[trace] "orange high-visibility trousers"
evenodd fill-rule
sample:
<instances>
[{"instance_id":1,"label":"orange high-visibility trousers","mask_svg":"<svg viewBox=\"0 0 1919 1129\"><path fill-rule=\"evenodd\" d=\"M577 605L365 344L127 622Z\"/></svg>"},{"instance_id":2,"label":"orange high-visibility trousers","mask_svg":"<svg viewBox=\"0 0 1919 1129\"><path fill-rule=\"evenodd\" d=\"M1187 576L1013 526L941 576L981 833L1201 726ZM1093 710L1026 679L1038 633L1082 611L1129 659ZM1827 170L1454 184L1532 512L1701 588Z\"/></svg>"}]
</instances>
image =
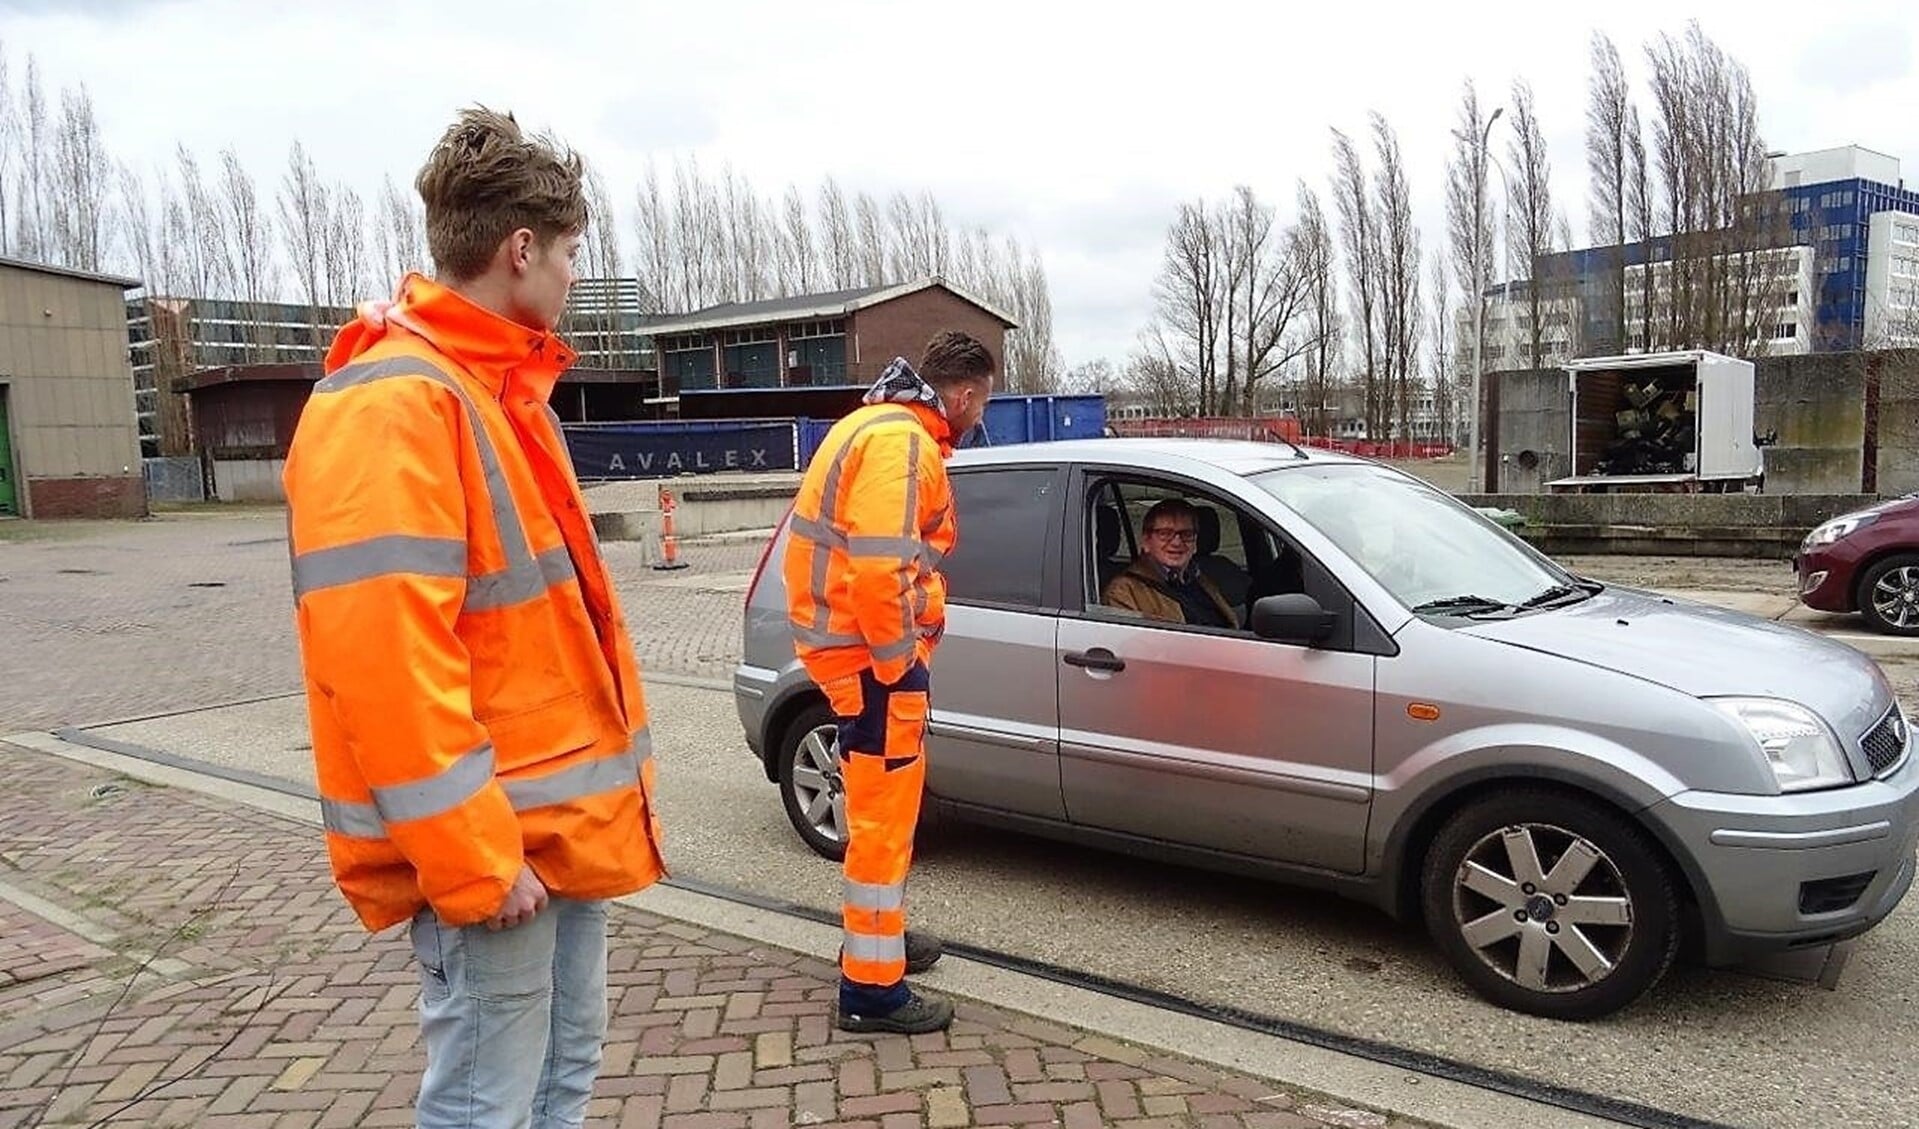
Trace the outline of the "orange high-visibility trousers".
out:
<instances>
[{"instance_id":1,"label":"orange high-visibility trousers","mask_svg":"<svg viewBox=\"0 0 1919 1129\"><path fill-rule=\"evenodd\" d=\"M868 670L825 687L839 722L839 758L845 792L847 835L844 868L842 976L852 983L885 988L904 979L906 966L904 893L925 778L924 740L928 713L930 682L924 662L915 662L898 682L885 686Z\"/></svg>"}]
</instances>

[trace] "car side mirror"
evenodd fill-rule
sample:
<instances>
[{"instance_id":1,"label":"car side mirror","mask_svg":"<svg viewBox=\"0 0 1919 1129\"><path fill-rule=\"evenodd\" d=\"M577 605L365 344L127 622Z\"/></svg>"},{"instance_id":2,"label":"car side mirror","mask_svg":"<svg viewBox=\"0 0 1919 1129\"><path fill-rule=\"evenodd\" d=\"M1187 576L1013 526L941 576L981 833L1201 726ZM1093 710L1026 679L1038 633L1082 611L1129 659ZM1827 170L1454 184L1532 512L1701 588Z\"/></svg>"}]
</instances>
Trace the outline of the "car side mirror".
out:
<instances>
[{"instance_id":1,"label":"car side mirror","mask_svg":"<svg viewBox=\"0 0 1919 1129\"><path fill-rule=\"evenodd\" d=\"M1312 596L1299 592L1261 597L1252 608L1251 627L1258 637L1283 642L1317 645L1331 638L1338 625L1337 615L1324 609Z\"/></svg>"}]
</instances>

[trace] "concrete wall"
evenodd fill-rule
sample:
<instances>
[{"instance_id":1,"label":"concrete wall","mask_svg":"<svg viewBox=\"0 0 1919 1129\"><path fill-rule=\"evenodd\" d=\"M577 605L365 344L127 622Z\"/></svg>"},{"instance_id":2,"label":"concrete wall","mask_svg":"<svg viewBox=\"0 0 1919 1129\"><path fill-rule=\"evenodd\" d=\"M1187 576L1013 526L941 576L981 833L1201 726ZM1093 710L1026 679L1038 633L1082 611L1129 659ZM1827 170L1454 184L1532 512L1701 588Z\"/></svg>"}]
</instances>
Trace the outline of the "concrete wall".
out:
<instances>
[{"instance_id":1,"label":"concrete wall","mask_svg":"<svg viewBox=\"0 0 1919 1129\"><path fill-rule=\"evenodd\" d=\"M124 292L118 282L76 277L0 262L0 378L7 382L16 467L27 517L89 516L142 516L147 513L136 424L132 372L127 357L127 326Z\"/></svg>"},{"instance_id":2,"label":"concrete wall","mask_svg":"<svg viewBox=\"0 0 1919 1129\"><path fill-rule=\"evenodd\" d=\"M1809 530L1834 516L1872 503L1873 497L1859 494L1767 494L1504 494L1461 497L1470 505L1517 511L1528 520L1522 535L1551 552L1789 558Z\"/></svg>"},{"instance_id":3,"label":"concrete wall","mask_svg":"<svg viewBox=\"0 0 1919 1129\"><path fill-rule=\"evenodd\" d=\"M214 464L214 484L218 500L225 502L284 502L285 498L282 482L285 460L216 460Z\"/></svg>"},{"instance_id":4,"label":"concrete wall","mask_svg":"<svg viewBox=\"0 0 1919 1129\"><path fill-rule=\"evenodd\" d=\"M1919 491L1919 350L1897 350L1878 354L1877 382L1876 487L1881 495L1895 495Z\"/></svg>"},{"instance_id":5,"label":"concrete wall","mask_svg":"<svg viewBox=\"0 0 1919 1129\"><path fill-rule=\"evenodd\" d=\"M1764 450L1767 494L1845 493L1862 491L1866 426L1866 366L1863 354L1850 353L1764 358L1757 364L1755 403L1755 431L1762 435L1777 430L1779 443Z\"/></svg>"},{"instance_id":6,"label":"concrete wall","mask_svg":"<svg viewBox=\"0 0 1919 1129\"><path fill-rule=\"evenodd\" d=\"M1531 494L1543 492L1544 483L1573 474L1570 449L1571 405L1568 378L1562 370L1529 370L1498 373L1497 450L1492 453L1498 464L1487 481L1501 493Z\"/></svg>"}]
</instances>

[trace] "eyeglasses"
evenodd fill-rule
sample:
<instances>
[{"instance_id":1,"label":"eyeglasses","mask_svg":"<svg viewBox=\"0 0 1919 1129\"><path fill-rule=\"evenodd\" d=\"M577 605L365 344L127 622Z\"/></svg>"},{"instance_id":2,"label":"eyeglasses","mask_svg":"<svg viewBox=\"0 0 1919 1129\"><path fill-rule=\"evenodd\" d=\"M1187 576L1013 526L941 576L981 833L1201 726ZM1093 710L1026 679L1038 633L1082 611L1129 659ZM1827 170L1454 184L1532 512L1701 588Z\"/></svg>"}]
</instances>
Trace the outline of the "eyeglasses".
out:
<instances>
[{"instance_id":1,"label":"eyeglasses","mask_svg":"<svg viewBox=\"0 0 1919 1129\"><path fill-rule=\"evenodd\" d=\"M1196 530L1190 529L1173 529L1163 527L1147 531L1147 535L1169 541L1185 542L1189 543L1196 542L1198 534Z\"/></svg>"}]
</instances>

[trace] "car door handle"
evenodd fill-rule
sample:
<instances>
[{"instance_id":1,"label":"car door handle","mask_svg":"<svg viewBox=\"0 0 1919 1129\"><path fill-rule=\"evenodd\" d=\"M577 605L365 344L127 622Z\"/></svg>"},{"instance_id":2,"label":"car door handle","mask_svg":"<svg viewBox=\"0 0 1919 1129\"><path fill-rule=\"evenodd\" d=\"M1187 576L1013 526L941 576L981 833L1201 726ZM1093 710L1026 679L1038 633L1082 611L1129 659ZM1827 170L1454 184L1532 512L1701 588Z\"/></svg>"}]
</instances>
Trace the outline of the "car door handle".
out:
<instances>
[{"instance_id":1,"label":"car door handle","mask_svg":"<svg viewBox=\"0 0 1919 1129\"><path fill-rule=\"evenodd\" d=\"M1124 670L1126 662L1104 648L1095 648L1082 652L1066 652L1062 657L1063 661L1069 665L1091 670L1115 672Z\"/></svg>"}]
</instances>

